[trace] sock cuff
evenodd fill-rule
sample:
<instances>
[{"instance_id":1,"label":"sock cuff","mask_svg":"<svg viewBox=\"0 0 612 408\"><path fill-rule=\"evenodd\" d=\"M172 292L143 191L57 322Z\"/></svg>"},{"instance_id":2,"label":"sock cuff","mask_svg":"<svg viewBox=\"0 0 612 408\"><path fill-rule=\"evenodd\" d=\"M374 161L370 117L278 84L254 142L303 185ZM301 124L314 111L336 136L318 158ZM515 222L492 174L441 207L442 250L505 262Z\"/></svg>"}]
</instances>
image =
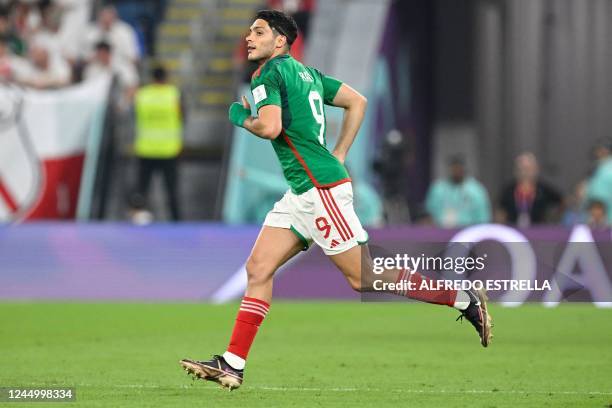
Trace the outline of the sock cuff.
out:
<instances>
[{"instance_id":1,"label":"sock cuff","mask_svg":"<svg viewBox=\"0 0 612 408\"><path fill-rule=\"evenodd\" d=\"M269 305L265 302L258 299L245 297L242 301L240 307L238 315L237 320L252 324L259 326L263 320L266 316L269 310Z\"/></svg>"},{"instance_id":2,"label":"sock cuff","mask_svg":"<svg viewBox=\"0 0 612 408\"><path fill-rule=\"evenodd\" d=\"M244 296L242 300L242 302L245 302L254 303L264 307L265 309L269 310L270 304L262 300L256 298Z\"/></svg>"},{"instance_id":3,"label":"sock cuff","mask_svg":"<svg viewBox=\"0 0 612 408\"><path fill-rule=\"evenodd\" d=\"M233 368L239 370L244 370L246 362L244 358L228 350L223 355L223 357L228 364Z\"/></svg>"}]
</instances>

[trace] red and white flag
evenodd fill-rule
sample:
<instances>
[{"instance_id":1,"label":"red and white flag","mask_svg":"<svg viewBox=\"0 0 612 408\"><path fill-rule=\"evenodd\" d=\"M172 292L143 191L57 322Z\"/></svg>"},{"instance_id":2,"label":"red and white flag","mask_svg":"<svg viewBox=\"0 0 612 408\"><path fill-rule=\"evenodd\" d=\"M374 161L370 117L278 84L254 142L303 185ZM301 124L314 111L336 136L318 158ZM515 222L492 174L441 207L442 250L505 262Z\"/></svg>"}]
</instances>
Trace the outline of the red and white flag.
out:
<instances>
[{"instance_id":1,"label":"red and white flag","mask_svg":"<svg viewBox=\"0 0 612 408\"><path fill-rule=\"evenodd\" d=\"M87 142L92 138L97 139L102 128L110 83L110 78L101 78L65 89L49 91L28 90L8 85L0 85L0 222L34 219L65 219L74 218L76 210L83 165L85 159Z\"/></svg>"}]
</instances>

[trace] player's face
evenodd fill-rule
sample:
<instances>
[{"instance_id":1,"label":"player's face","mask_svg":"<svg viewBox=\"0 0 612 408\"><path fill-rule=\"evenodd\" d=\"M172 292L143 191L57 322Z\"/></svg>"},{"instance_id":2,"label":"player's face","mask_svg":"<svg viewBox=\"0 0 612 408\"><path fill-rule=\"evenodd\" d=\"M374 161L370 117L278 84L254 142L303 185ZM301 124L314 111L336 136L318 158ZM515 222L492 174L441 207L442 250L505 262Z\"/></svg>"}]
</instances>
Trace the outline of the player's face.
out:
<instances>
[{"instance_id":1,"label":"player's face","mask_svg":"<svg viewBox=\"0 0 612 408\"><path fill-rule=\"evenodd\" d=\"M264 61L272 57L276 49L281 47L279 39L280 36L276 34L265 20L257 19L250 28L250 32L246 38L247 46L248 60L257 62L260 61Z\"/></svg>"}]
</instances>

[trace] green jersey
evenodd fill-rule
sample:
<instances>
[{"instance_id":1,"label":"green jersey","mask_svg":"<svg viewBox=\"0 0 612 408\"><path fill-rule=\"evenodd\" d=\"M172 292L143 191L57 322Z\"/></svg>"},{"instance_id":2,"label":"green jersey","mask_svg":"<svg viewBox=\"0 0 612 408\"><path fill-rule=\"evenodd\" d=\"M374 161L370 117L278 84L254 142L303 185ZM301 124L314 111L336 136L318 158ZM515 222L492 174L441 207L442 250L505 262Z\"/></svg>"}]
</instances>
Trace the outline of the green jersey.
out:
<instances>
[{"instance_id":1,"label":"green jersey","mask_svg":"<svg viewBox=\"0 0 612 408\"><path fill-rule=\"evenodd\" d=\"M289 55L280 55L270 60L258 69L252 77L251 88L258 112L262 106L271 105L281 106L282 112L282 133L271 142L282 167L285 178L295 194L304 193L313 187L328 188L350 180L346 168L326 149L326 123L324 104L331 104L342 83L335 79L324 75L316 69L305 66Z\"/></svg>"}]
</instances>

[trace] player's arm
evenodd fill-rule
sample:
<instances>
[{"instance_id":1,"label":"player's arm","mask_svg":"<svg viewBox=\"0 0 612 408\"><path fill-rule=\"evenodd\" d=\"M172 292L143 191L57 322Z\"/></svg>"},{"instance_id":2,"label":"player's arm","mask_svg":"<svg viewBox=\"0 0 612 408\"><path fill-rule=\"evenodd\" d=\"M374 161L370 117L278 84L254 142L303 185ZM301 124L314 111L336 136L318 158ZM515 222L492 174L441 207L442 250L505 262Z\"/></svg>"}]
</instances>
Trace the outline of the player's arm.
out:
<instances>
[{"instance_id":1,"label":"player's arm","mask_svg":"<svg viewBox=\"0 0 612 408\"><path fill-rule=\"evenodd\" d=\"M358 92L346 84L342 84L333 99L331 104L345 109L340 135L336 145L332 153L341 163L343 163L362 123L365 113L367 105L367 99Z\"/></svg>"},{"instance_id":2,"label":"player's arm","mask_svg":"<svg viewBox=\"0 0 612 408\"><path fill-rule=\"evenodd\" d=\"M277 105L267 105L260 107L257 118L250 115L251 111L251 107L244 95L242 98L242 104L236 102L231 105L229 113L230 120L234 125L242 127L259 137L265 139L275 139L281 133L282 127L282 122L281 107Z\"/></svg>"}]
</instances>

